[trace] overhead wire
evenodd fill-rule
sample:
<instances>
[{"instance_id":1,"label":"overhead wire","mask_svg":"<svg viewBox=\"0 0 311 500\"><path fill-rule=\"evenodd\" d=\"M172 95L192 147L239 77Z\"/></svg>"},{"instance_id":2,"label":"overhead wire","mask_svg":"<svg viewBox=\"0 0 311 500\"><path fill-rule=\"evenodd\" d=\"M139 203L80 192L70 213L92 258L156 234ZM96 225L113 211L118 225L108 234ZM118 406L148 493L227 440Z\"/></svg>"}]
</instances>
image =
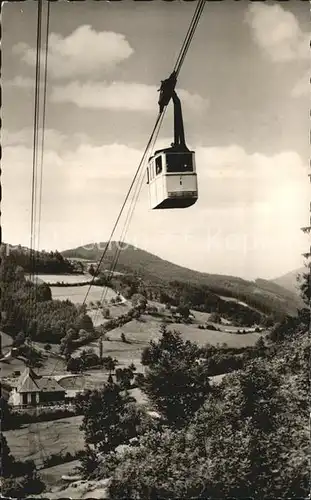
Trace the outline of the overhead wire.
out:
<instances>
[{"instance_id":1,"label":"overhead wire","mask_svg":"<svg viewBox=\"0 0 311 500\"><path fill-rule=\"evenodd\" d=\"M100 299L101 304L105 302L108 290L108 285L111 279L112 278L118 262L120 254L122 250L121 245L124 242L133 214L143 183L145 175L145 171L141 168L138 176L137 177L137 181L133 196L130 203L130 207L127 213L126 219L124 223L120 238L118 242L115 254L113 258L109 272L108 271L107 285L103 287L102 293ZM158 136L161 125L164 117L164 113L162 113L156 129L153 135L153 138L148 150L153 149L156 140ZM95 314L94 321L96 324L99 314L99 310L98 308ZM142 167L144 166L146 162L147 155L145 155Z\"/></svg>"},{"instance_id":2,"label":"overhead wire","mask_svg":"<svg viewBox=\"0 0 311 500\"><path fill-rule=\"evenodd\" d=\"M46 104L47 70L48 48L50 8L50 4L48 0L47 5L46 43L45 58L45 68L43 90L43 115L41 147L41 156L39 162L39 132L40 126L41 68L42 34L42 28L43 22L42 18L43 8L43 0L38 0L37 15L36 50L35 87L34 108L33 145L32 170L31 203L30 252L30 280L32 284L30 287L30 318L36 318L37 304L37 290L36 267L36 250L39 245L40 225L42 198L42 171L44 148ZM43 464L47 455L41 440L40 435L39 428L37 423L36 439L41 459ZM40 168L39 195L39 207L37 198L38 194L38 168ZM30 337L30 346L31 344L31 335ZM38 227L38 235L37 232L37 225Z\"/></svg>"},{"instance_id":3,"label":"overhead wire","mask_svg":"<svg viewBox=\"0 0 311 500\"><path fill-rule=\"evenodd\" d=\"M42 97L43 105L42 113L41 136L41 150L39 166L39 204L37 225L37 249L39 252L40 236L41 219L42 209L42 198L43 176L44 153L45 139L46 110L47 87L48 67L48 58L49 38L50 16L50 2L51 1L47 0L46 24L45 33L45 41L44 64L43 91L43 99ZM48 454L41 440L40 431L39 427L37 422L37 434L39 447L39 451L43 466Z\"/></svg>"},{"instance_id":4,"label":"overhead wire","mask_svg":"<svg viewBox=\"0 0 311 500\"><path fill-rule=\"evenodd\" d=\"M112 235L108 241L101 258L97 266L96 272L93 277L85 298L83 304L85 304L86 300L105 255L110 244L117 225L118 224L124 208L137 177L141 168L144 164L145 157L151 143L155 141L159 132L166 110L166 105L161 113L159 113L157 121L152 133L145 151L127 195L126 200L122 207L118 218L113 230ZM174 67L174 71L177 77L179 74L197 27L205 5L206 0L200 0L198 3L187 32ZM136 188L136 194L134 193L132 200L136 200L131 205L126 219L119 243L114 256L108 276L108 283L112 276L116 267L121 251L120 244L124 241L130 222L132 218L134 209L137 202L142 185L143 179L139 182ZM106 296L108 288L106 286L102 293L101 302ZM157 130L157 134L154 141L153 140Z\"/></svg>"},{"instance_id":5,"label":"overhead wire","mask_svg":"<svg viewBox=\"0 0 311 500\"><path fill-rule=\"evenodd\" d=\"M187 33L184 40L181 50L174 67L174 71L177 77L178 76L192 40L198 24L204 8L206 0L199 0L194 14Z\"/></svg>"},{"instance_id":6,"label":"overhead wire","mask_svg":"<svg viewBox=\"0 0 311 500\"><path fill-rule=\"evenodd\" d=\"M34 281L35 275L36 220L37 214L37 194L38 170L38 144L39 122L40 100L40 80L41 58L42 28L42 0L38 0L37 32L36 55L34 122L33 153L32 170L31 213L31 231L30 245L31 277ZM112 230L108 241L101 257L98 263L93 277L83 302L84 305L94 282L108 249L136 181L138 180L130 205L121 235L121 242L126 236L141 189L144 177L142 168L145 164L146 159L148 152L157 139L158 135L164 116L166 110L166 106L158 115L152 132L142 157L128 191ZM39 246L42 205L43 171L45 133L47 81L48 67L47 63L48 59L48 42L50 9L49 0L48 3L46 34L45 59L44 81L42 137L41 144L39 194L39 207L38 224L37 245ZM205 0L200 0L188 30L177 60L174 69L178 77L180 71L193 37L205 4ZM112 275L117 264L121 249L119 247L113 260L110 272ZM39 436L39 445L41 457L45 451ZM36 283L34 282L34 290L36 290Z\"/></svg>"},{"instance_id":7,"label":"overhead wire","mask_svg":"<svg viewBox=\"0 0 311 500\"><path fill-rule=\"evenodd\" d=\"M109 247L114 234L123 212L127 202L140 170L149 149L155 130L156 130L161 117L161 113L159 113L157 117L155 125L142 157L133 179L130 186L117 218L114 225L101 257L96 267L94 274L90 283L83 302L83 306L85 304L90 291L94 283L96 276L97 275L101 265Z\"/></svg>"},{"instance_id":8,"label":"overhead wire","mask_svg":"<svg viewBox=\"0 0 311 500\"><path fill-rule=\"evenodd\" d=\"M35 242L36 228L37 200L37 178L38 156L38 136L39 126L40 94L40 82L41 60L42 27L42 0L38 0L37 15L36 48L35 82L34 109L33 138L32 172L31 185L31 210L30 233L30 282L31 284L29 288L29 308L30 318L34 318L36 314L36 304L37 292L35 274L36 252L36 246ZM29 338L31 340L31 334Z\"/></svg>"},{"instance_id":9,"label":"overhead wire","mask_svg":"<svg viewBox=\"0 0 311 500\"><path fill-rule=\"evenodd\" d=\"M43 180L44 154L45 140L46 111L47 90L48 74L48 61L49 39L50 11L50 1L48 0L47 3L46 26L45 48L44 61L44 71L43 94L43 101L42 124L42 136L41 145L40 168L39 195L39 202L38 225L37 243L37 247L39 250L40 238L41 221L42 211L42 202Z\"/></svg>"}]
</instances>

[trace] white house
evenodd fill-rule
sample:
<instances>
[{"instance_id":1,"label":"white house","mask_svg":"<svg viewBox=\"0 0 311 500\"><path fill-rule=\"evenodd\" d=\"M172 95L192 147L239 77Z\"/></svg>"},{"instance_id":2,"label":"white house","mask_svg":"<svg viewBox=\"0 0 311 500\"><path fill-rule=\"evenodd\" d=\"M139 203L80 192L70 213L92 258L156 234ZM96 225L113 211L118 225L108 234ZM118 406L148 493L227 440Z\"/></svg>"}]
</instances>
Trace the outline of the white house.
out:
<instances>
[{"instance_id":1,"label":"white house","mask_svg":"<svg viewBox=\"0 0 311 500\"><path fill-rule=\"evenodd\" d=\"M43 377L36 374L34 372L31 368L27 367L21 375L17 383L16 387L13 388L11 392L9 401L13 406L26 405L36 406L37 404L65 401L65 390L55 379L48 377Z\"/></svg>"}]
</instances>

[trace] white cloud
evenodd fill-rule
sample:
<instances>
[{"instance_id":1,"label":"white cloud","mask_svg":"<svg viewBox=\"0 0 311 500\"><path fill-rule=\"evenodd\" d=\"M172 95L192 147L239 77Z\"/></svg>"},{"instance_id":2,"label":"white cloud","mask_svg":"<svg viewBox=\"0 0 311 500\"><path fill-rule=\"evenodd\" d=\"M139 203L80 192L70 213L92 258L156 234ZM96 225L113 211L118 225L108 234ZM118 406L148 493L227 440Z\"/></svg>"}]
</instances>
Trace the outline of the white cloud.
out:
<instances>
[{"instance_id":1,"label":"white cloud","mask_svg":"<svg viewBox=\"0 0 311 500\"><path fill-rule=\"evenodd\" d=\"M15 76L13 79L9 80L3 80L3 85L6 87L16 87L21 88L28 89L32 88L33 90L35 87L35 81L32 77Z\"/></svg>"},{"instance_id":2,"label":"white cloud","mask_svg":"<svg viewBox=\"0 0 311 500\"><path fill-rule=\"evenodd\" d=\"M304 172L304 165L299 155L293 151L285 151L271 156L267 156L256 152L251 154L247 153L242 147L235 145L231 145L226 147L212 147L206 148L202 147L197 149L197 161L201 166L206 165L205 173L208 177L222 179L227 179L256 180L265 179L272 183L278 182L280 176L287 179L295 177L298 173Z\"/></svg>"},{"instance_id":3,"label":"white cloud","mask_svg":"<svg viewBox=\"0 0 311 500\"><path fill-rule=\"evenodd\" d=\"M306 96L310 94L310 73L309 71L299 80L298 80L293 89L291 95L296 98L302 97Z\"/></svg>"},{"instance_id":4,"label":"white cloud","mask_svg":"<svg viewBox=\"0 0 311 500\"><path fill-rule=\"evenodd\" d=\"M79 27L65 38L56 33L51 33L49 41L48 67L49 75L55 78L69 78L85 76L90 76L94 77L102 74L105 70L113 68L117 64L131 56L133 50L123 34L108 31L98 32L88 25L84 25ZM13 52L21 57L24 62L30 66L35 66L36 58L36 50L25 43L19 43L13 47Z\"/></svg>"},{"instance_id":5,"label":"white cloud","mask_svg":"<svg viewBox=\"0 0 311 500\"><path fill-rule=\"evenodd\" d=\"M282 205L282 210L286 212L288 217L295 217L298 210L301 217L308 202L309 190L307 179L307 167L297 153L292 151L285 151L271 156L267 156L259 153L248 154L244 149L235 145L227 147L213 148L198 148L196 158L198 174L201 179L201 183L206 182L206 191L211 203L215 206L248 206L251 212L255 207L255 212L270 214ZM305 207L301 204L303 196L306 203Z\"/></svg>"},{"instance_id":6,"label":"white cloud","mask_svg":"<svg viewBox=\"0 0 311 500\"><path fill-rule=\"evenodd\" d=\"M157 87L133 82L101 82L95 83L90 81L83 84L76 81L66 85L53 87L51 94L51 100L55 102L66 102L75 104L81 108L118 110L129 111L155 111L157 108L158 96ZM200 96L181 89L179 95L182 101L188 108L197 111L203 111L208 105L208 101Z\"/></svg>"},{"instance_id":7,"label":"white cloud","mask_svg":"<svg viewBox=\"0 0 311 500\"><path fill-rule=\"evenodd\" d=\"M298 59L307 60L309 57L309 48L310 34L302 31L294 14L286 10L281 6L277 4L271 5L266 5L262 2L254 2L249 5L246 17L246 21L248 22L252 29L254 40L270 59L275 62L282 62L293 61Z\"/></svg>"},{"instance_id":8,"label":"white cloud","mask_svg":"<svg viewBox=\"0 0 311 500\"><path fill-rule=\"evenodd\" d=\"M44 159L47 154L51 153L55 154L56 153L62 156L70 151L78 150L81 144L85 144L89 141L89 137L85 134L81 133L75 133L69 136L62 133L57 130L46 128L44 132ZM16 147L18 152L20 146L25 147L25 151L28 153L33 150L34 131L32 127L27 127L16 131L10 130L3 128L1 132L1 139L2 147L7 151L14 151ZM40 127L38 138L39 157L41 157L42 134L42 130Z\"/></svg>"},{"instance_id":9,"label":"white cloud","mask_svg":"<svg viewBox=\"0 0 311 500\"><path fill-rule=\"evenodd\" d=\"M2 138L2 147L11 146L18 146L23 145L31 149L33 142L34 129L30 127L28 127L17 131L13 131L5 129L3 129L1 134ZM44 140L44 144L46 149L57 150L66 144L67 139L68 140L67 136L54 129L45 129ZM39 130L39 139L41 139L41 133Z\"/></svg>"},{"instance_id":10,"label":"white cloud","mask_svg":"<svg viewBox=\"0 0 311 500\"><path fill-rule=\"evenodd\" d=\"M309 186L307 182L307 168L297 153L288 150L270 157L259 153L250 154L236 144L228 147L197 148L196 155L199 186L199 200L191 209L183 211L149 211L148 192L145 183L126 239L136 244L181 264L207 271L245 275L276 275L296 265L299 254L303 251L299 229L308 219L309 197ZM110 233L142 155L142 151L122 144L113 144L97 147L85 142L76 144L70 139L64 141L56 139L54 143L56 149L48 148L45 154L41 235L41 245L46 248L65 248L91 241L101 241L106 239ZM17 142L18 133L10 145L4 145L2 183L3 190L2 223L5 240L27 244L29 239L31 170L32 166L31 148Z\"/></svg>"}]
</instances>

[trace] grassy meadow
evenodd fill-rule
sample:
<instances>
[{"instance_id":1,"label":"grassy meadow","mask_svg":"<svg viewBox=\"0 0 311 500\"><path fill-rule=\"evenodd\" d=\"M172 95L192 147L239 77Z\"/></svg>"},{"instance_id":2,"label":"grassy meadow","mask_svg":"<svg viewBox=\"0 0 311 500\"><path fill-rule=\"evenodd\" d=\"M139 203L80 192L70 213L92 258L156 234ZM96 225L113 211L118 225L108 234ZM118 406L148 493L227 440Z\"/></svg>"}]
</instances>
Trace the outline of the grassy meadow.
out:
<instances>
[{"instance_id":1,"label":"grassy meadow","mask_svg":"<svg viewBox=\"0 0 311 500\"><path fill-rule=\"evenodd\" d=\"M77 416L53 421L33 423L25 425L18 429L4 432L9 446L14 457L21 460L33 459L37 466L41 466L45 458L54 453L67 452L74 453L83 449L84 445L83 433L79 430L82 420L82 416Z\"/></svg>"}]
</instances>

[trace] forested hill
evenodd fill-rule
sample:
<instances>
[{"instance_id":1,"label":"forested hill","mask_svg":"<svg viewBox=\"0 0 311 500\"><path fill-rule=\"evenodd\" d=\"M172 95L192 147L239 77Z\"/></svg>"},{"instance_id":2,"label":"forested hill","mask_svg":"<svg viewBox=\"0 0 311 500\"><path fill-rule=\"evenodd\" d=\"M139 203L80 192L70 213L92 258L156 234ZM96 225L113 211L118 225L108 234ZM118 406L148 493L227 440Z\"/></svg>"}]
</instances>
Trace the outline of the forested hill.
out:
<instances>
[{"instance_id":1,"label":"forested hill","mask_svg":"<svg viewBox=\"0 0 311 500\"><path fill-rule=\"evenodd\" d=\"M36 273L41 274L72 274L76 272L81 272L81 268L75 263L71 262L67 259L58 251L35 251L32 257L31 257L29 248L18 245L13 246L8 244L2 243L1 246L1 255L10 255L11 260L16 265L22 267L25 272L27 273L31 272L34 268Z\"/></svg>"},{"instance_id":2,"label":"forested hill","mask_svg":"<svg viewBox=\"0 0 311 500\"><path fill-rule=\"evenodd\" d=\"M282 287L287 289L296 294L300 294L299 290L298 281L297 283L298 276L301 276L304 272L305 274L305 268L301 267L303 268L296 269L272 280L270 281Z\"/></svg>"},{"instance_id":3,"label":"forested hill","mask_svg":"<svg viewBox=\"0 0 311 500\"><path fill-rule=\"evenodd\" d=\"M267 314L275 313L288 314L295 314L298 307L302 306L300 297L293 293L269 281L264 280L248 281L238 277L198 272L175 264L158 257L146 251L124 243L116 269L121 272L137 275L151 283L168 287L173 282L186 283L194 286L207 288L212 293L245 302L250 306ZM77 248L64 251L62 255L67 258L76 258L99 261L106 246L105 242L88 244ZM117 242L112 242L110 245L102 264L103 268L108 268L115 254L117 246Z\"/></svg>"}]
</instances>

